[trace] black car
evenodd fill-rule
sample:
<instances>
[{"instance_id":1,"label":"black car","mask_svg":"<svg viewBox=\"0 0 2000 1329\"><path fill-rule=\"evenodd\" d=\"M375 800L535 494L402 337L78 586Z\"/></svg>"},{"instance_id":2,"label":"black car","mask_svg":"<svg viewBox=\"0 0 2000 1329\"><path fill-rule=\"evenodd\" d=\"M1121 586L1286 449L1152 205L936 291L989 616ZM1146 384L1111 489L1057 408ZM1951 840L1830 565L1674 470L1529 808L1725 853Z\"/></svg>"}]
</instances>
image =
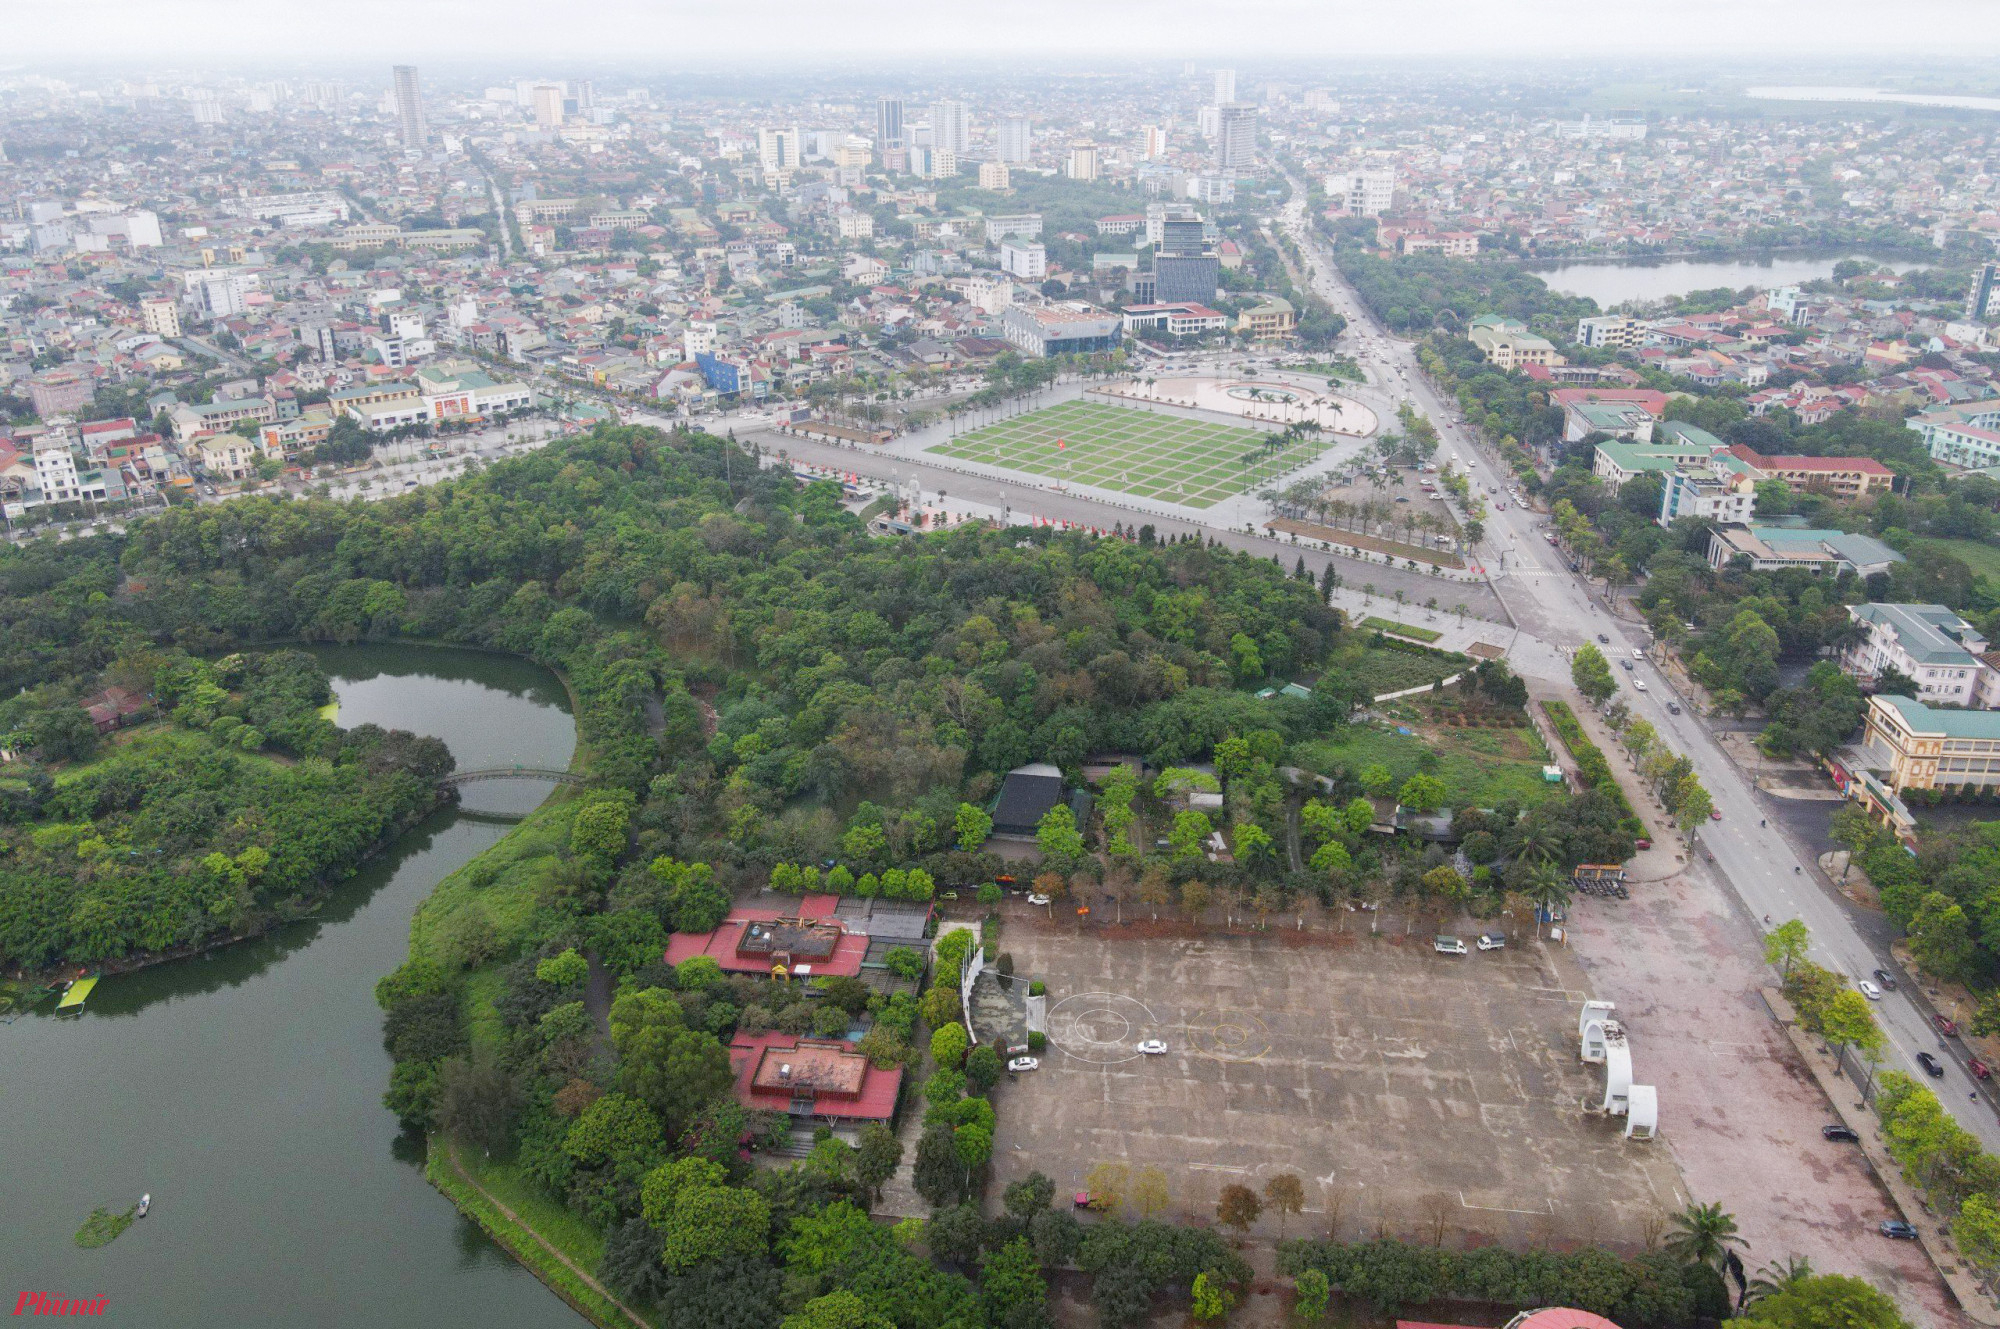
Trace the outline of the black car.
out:
<instances>
[{"instance_id":1,"label":"black car","mask_svg":"<svg viewBox=\"0 0 2000 1329\"><path fill-rule=\"evenodd\" d=\"M1936 1078L1942 1078L1945 1072L1942 1064L1934 1055L1927 1051L1916 1053L1916 1059L1929 1076Z\"/></svg>"},{"instance_id":2,"label":"black car","mask_svg":"<svg viewBox=\"0 0 2000 1329\"><path fill-rule=\"evenodd\" d=\"M1878 1230L1885 1237L1903 1240L1916 1240L1919 1234L1913 1225L1903 1220L1886 1220L1881 1223Z\"/></svg>"},{"instance_id":3,"label":"black car","mask_svg":"<svg viewBox=\"0 0 2000 1329\"><path fill-rule=\"evenodd\" d=\"M1833 1124L1822 1127L1822 1136L1829 1141L1851 1143L1858 1143L1860 1138L1857 1132L1851 1128L1844 1125Z\"/></svg>"},{"instance_id":4,"label":"black car","mask_svg":"<svg viewBox=\"0 0 2000 1329\"><path fill-rule=\"evenodd\" d=\"M1893 991L1897 989L1897 981L1891 973L1882 967L1873 971L1873 976L1878 985L1885 991Z\"/></svg>"}]
</instances>

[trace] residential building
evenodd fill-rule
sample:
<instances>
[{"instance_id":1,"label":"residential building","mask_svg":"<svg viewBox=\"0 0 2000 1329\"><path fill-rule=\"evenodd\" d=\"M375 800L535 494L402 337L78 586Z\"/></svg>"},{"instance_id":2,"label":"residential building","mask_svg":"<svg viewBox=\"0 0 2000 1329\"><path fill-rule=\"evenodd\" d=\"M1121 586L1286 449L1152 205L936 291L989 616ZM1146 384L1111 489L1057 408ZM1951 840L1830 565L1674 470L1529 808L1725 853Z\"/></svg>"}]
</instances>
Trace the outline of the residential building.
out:
<instances>
[{"instance_id":1,"label":"residential building","mask_svg":"<svg viewBox=\"0 0 2000 1329\"><path fill-rule=\"evenodd\" d=\"M1895 473L1881 462L1866 457L1814 457L1798 455L1764 456L1745 445L1736 445L1729 450L1749 466L1757 479L1776 479L1803 490L1826 492L1843 499L1862 498L1878 491L1888 491L1894 487Z\"/></svg>"},{"instance_id":2,"label":"residential building","mask_svg":"<svg viewBox=\"0 0 2000 1329\"><path fill-rule=\"evenodd\" d=\"M1006 162L984 162L979 165L978 176L978 187L984 190L1001 191L1009 189L1011 184L1010 168Z\"/></svg>"},{"instance_id":3,"label":"residential building","mask_svg":"<svg viewBox=\"0 0 2000 1329\"><path fill-rule=\"evenodd\" d=\"M996 150L998 161L1004 164L1025 164L1031 160L1032 128L1028 117L1014 116L1002 122L996 134Z\"/></svg>"},{"instance_id":4,"label":"residential building","mask_svg":"<svg viewBox=\"0 0 2000 1329\"><path fill-rule=\"evenodd\" d=\"M1741 525L1722 525L1711 528L1707 561L1719 569L1741 557L1753 571L1766 571L1797 568L1828 576L1851 572L1864 577L1888 571L1894 564L1903 561L1905 556L1872 537L1831 530L1755 522Z\"/></svg>"},{"instance_id":5,"label":"residential building","mask_svg":"<svg viewBox=\"0 0 2000 1329\"><path fill-rule=\"evenodd\" d=\"M1990 261L1981 264L1975 272L1965 301L1964 312L1967 320L1982 321L1992 316L1994 296L2000 291L2000 264Z\"/></svg>"},{"instance_id":6,"label":"residential building","mask_svg":"<svg viewBox=\"0 0 2000 1329\"><path fill-rule=\"evenodd\" d=\"M182 329L177 305L173 300L162 298L141 299L140 308L143 327L149 332L162 338L172 339L182 336Z\"/></svg>"},{"instance_id":7,"label":"residential building","mask_svg":"<svg viewBox=\"0 0 2000 1329\"><path fill-rule=\"evenodd\" d=\"M758 133L759 162L767 178L797 170L800 164L800 136L797 127L759 128Z\"/></svg>"},{"instance_id":8,"label":"residential building","mask_svg":"<svg viewBox=\"0 0 2000 1329\"><path fill-rule=\"evenodd\" d=\"M1001 242L999 249L1000 265L1003 271L1022 280L1039 282L1047 276L1046 249L1040 240L1016 236L1010 236Z\"/></svg>"},{"instance_id":9,"label":"residential building","mask_svg":"<svg viewBox=\"0 0 2000 1329\"><path fill-rule=\"evenodd\" d=\"M1649 389L1606 389L1592 388L1561 388L1549 392L1550 403L1564 412L1564 442L1577 442L1600 429L1594 419L1580 409L1585 406L1608 405L1637 408L1655 421L1666 412L1667 393ZM1650 437L1651 428L1649 424L1642 433L1617 435L1645 440ZM1606 428L1602 432L1615 432Z\"/></svg>"},{"instance_id":10,"label":"residential building","mask_svg":"<svg viewBox=\"0 0 2000 1329\"><path fill-rule=\"evenodd\" d=\"M1217 107L1218 118L1213 155L1214 165L1221 171L1245 170L1255 164L1257 148L1257 106L1245 103L1219 103Z\"/></svg>"},{"instance_id":11,"label":"residential building","mask_svg":"<svg viewBox=\"0 0 2000 1329\"><path fill-rule=\"evenodd\" d=\"M1439 232L1416 231L1403 234L1400 240L1401 251L1406 254L1435 254L1443 257L1460 258L1476 257L1479 251L1480 239L1478 233L1463 231Z\"/></svg>"},{"instance_id":12,"label":"residential building","mask_svg":"<svg viewBox=\"0 0 2000 1329\"><path fill-rule=\"evenodd\" d=\"M558 84L543 83L535 86L532 91L532 106L537 126L544 129L561 127L565 120L563 88Z\"/></svg>"},{"instance_id":13,"label":"residential building","mask_svg":"<svg viewBox=\"0 0 2000 1329\"><path fill-rule=\"evenodd\" d=\"M1142 127L1141 136L1141 154L1147 160L1159 160L1167 155L1169 143L1168 131L1161 126L1149 124Z\"/></svg>"},{"instance_id":14,"label":"residential building","mask_svg":"<svg viewBox=\"0 0 2000 1329\"><path fill-rule=\"evenodd\" d=\"M1038 305L1011 304L1002 315L1002 328L1005 339L1027 355L1042 357L1065 353L1089 353L1116 349L1122 337L1121 317L1080 300Z\"/></svg>"},{"instance_id":15,"label":"residential building","mask_svg":"<svg viewBox=\"0 0 2000 1329\"><path fill-rule=\"evenodd\" d=\"M422 151L427 144L428 132L418 72L416 66L398 65L393 67L394 96L401 140L404 148L409 151Z\"/></svg>"},{"instance_id":16,"label":"residential building","mask_svg":"<svg viewBox=\"0 0 2000 1329\"><path fill-rule=\"evenodd\" d=\"M73 362L37 372L28 379L27 386L29 400L37 416L44 420L63 415L71 415L87 405L95 395L96 379L84 366Z\"/></svg>"},{"instance_id":17,"label":"residential building","mask_svg":"<svg viewBox=\"0 0 2000 1329\"><path fill-rule=\"evenodd\" d=\"M1229 203L1236 200L1236 180L1231 176L1205 174L1187 177L1184 187L1185 197L1194 201L1212 204Z\"/></svg>"},{"instance_id":18,"label":"residential building","mask_svg":"<svg viewBox=\"0 0 2000 1329\"><path fill-rule=\"evenodd\" d=\"M1593 460L1593 475L1615 490L1640 474L1653 474L1665 477L1680 469L1704 469L1721 445L1717 439L1713 448L1705 442L1667 433L1663 425L1655 432L1653 419L1637 406L1585 403L1574 408L1603 427L1590 431L1614 434L1612 439L1598 441ZM1628 427L1633 431L1628 434L1619 431Z\"/></svg>"},{"instance_id":19,"label":"residential building","mask_svg":"<svg viewBox=\"0 0 2000 1329\"><path fill-rule=\"evenodd\" d=\"M1842 670L1865 685L1874 686L1886 671L1893 671L1914 682L1918 700L1928 705L1949 705L1986 710L2000 704L2000 670L1987 660L1992 645L1977 628L1943 605L1927 604L1867 603L1848 606L1848 614L1860 633L1836 657Z\"/></svg>"},{"instance_id":20,"label":"residential building","mask_svg":"<svg viewBox=\"0 0 2000 1329\"><path fill-rule=\"evenodd\" d=\"M1071 145L1065 165L1065 175L1072 180L1087 182L1099 179L1099 161L1097 145L1090 142L1078 142Z\"/></svg>"},{"instance_id":21,"label":"residential building","mask_svg":"<svg viewBox=\"0 0 2000 1329\"><path fill-rule=\"evenodd\" d=\"M2000 465L2000 424L1984 422L2000 415L2000 411L1981 411L1976 418L1983 423L1958 422L1927 414L1910 418L1905 424L1922 435L1932 459L1947 465L1964 469L1980 469Z\"/></svg>"},{"instance_id":22,"label":"residential building","mask_svg":"<svg viewBox=\"0 0 2000 1329\"><path fill-rule=\"evenodd\" d=\"M885 152L891 148L905 146L904 129L904 102L895 98L879 98L877 104L876 138L878 149Z\"/></svg>"},{"instance_id":23,"label":"residential building","mask_svg":"<svg viewBox=\"0 0 2000 1329\"><path fill-rule=\"evenodd\" d=\"M962 157L970 150L970 125L964 104L955 100L942 100L931 104L930 113L934 147L948 150L956 157Z\"/></svg>"},{"instance_id":24,"label":"residential building","mask_svg":"<svg viewBox=\"0 0 2000 1329\"><path fill-rule=\"evenodd\" d=\"M1212 105L1221 106L1236 101L1236 71L1232 69L1216 69L1213 74L1213 92Z\"/></svg>"},{"instance_id":25,"label":"residential building","mask_svg":"<svg viewBox=\"0 0 2000 1329\"><path fill-rule=\"evenodd\" d=\"M1126 333L1161 332L1171 336L1187 336L1226 331L1229 316L1198 303L1154 303L1128 306L1123 310L1123 326Z\"/></svg>"},{"instance_id":26,"label":"residential building","mask_svg":"<svg viewBox=\"0 0 2000 1329\"><path fill-rule=\"evenodd\" d=\"M1396 184L1396 173L1392 167L1383 166L1365 168L1329 175L1322 183L1331 203L1350 214L1358 216L1380 216L1392 207Z\"/></svg>"},{"instance_id":27,"label":"residential building","mask_svg":"<svg viewBox=\"0 0 2000 1329\"><path fill-rule=\"evenodd\" d=\"M1504 371L1528 365L1550 366L1564 364L1565 360L1548 340L1530 332L1524 322L1501 315L1489 314L1473 319L1468 337L1496 367Z\"/></svg>"},{"instance_id":28,"label":"residential building","mask_svg":"<svg viewBox=\"0 0 2000 1329\"><path fill-rule=\"evenodd\" d=\"M984 220L985 236L988 244L996 244L1009 237L1021 237L1032 238L1040 235L1043 227L1043 216L1039 213L988 216Z\"/></svg>"},{"instance_id":29,"label":"residential building","mask_svg":"<svg viewBox=\"0 0 2000 1329\"><path fill-rule=\"evenodd\" d=\"M1748 524L1753 512L1755 496L1754 483L1744 471L1713 470L1705 467L1678 467L1665 473L1661 507L1656 521L1664 527L1683 517L1697 517L1708 521L1735 524Z\"/></svg>"},{"instance_id":30,"label":"residential building","mask_svg":"<svg viewBox=\"0 0 2000 1329\"><path fill-rule=\"evenodd\" d=\"M1642 343L1646 327L1638 320L1626 316L1606 315L1579 319L1574 339L1578 345L1596 348L1630 349Z\"/></svg>"},{"instance_id":31,"label":"residential building","mask_svg":"<svg viewBox=\"0 0 2000 1329\"><path fill-rule=\"evenodd\" d=\"M1864 727L1863 751L1871 768L1881 772L1884 783L1897 794L1909 788L1986 790L2000 784L2000 711L1940 709L1911 698L1879 694L1869 698Z\"/></svg>"},{"instance_id":32,"label":"residential building","mask_svg":"<svg viewBox=\"0 0 2000 1329\"><path fill-rule=\"evenodd\" d=\"M1237 329L1248 333L1255 340L1277 340L1291 336L1296 326L1296 311L1289 301L1274 296L1257 305L1242 311L1238 317Z\"/></svg>"}]
</instances>

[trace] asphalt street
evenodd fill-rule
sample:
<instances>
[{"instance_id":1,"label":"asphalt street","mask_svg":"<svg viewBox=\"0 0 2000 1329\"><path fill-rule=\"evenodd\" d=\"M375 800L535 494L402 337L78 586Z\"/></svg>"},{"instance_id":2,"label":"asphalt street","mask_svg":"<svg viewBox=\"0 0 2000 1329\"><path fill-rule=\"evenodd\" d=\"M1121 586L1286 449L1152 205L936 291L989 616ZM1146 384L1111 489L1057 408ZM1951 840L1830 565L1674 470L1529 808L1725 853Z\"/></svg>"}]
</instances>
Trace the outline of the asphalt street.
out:
<instances>
[{"instance_id":1,"label":"asphalt street","mask_svg":"<svg viewBox=\"0 0 2000 1329\"><path fill-rule=\"evenodd\" d=\"M1815 858L1798 850L1778 828L1764 824L1769 815L1743 773L1716 743L1701 720L1674 696L1666 676L1633 654L1651 648L1650 632L1619 619L1594 597L1537 528L1540 516L1511 503L1487 519L1487 546L1493 565L1506 553L1506 573L1496 576L1496 588L1523 631L1567 652L1586 641L1598 641L1611 657L1634 658L1634 672L1618 672L1623 700L1691 761L1722 817L1699 830L1691 872L1718 871L1760 930L1797 917L1810 928L1814 961L1857 981L1894 962L1850 913L1850 905L1820 876ZM1414 344L1390 337L1345 283L1295 200L1284 212L1283 223L1312 260L1315 287L1346 317L1366 365L1397 384L1439 427L1445 452L1456 452L1478 484L1505 491L1512 474L1480 449L1455 408L1434 391L1417 366ZM1990 1150L2000 1149L2000 1119L1964 1065L1964 1049L1939 1037L1904 985L1877 1003L1876 1015L1889 1044L1883 1065L1912 1075L1936 1089L1940 1102ZM1942 1057L1946 1076L1934 1080L1914 1059L1920 1050ZM1295 181L1295 199L1304 199L1303 185Z\"/></svg>"}]
</instances>

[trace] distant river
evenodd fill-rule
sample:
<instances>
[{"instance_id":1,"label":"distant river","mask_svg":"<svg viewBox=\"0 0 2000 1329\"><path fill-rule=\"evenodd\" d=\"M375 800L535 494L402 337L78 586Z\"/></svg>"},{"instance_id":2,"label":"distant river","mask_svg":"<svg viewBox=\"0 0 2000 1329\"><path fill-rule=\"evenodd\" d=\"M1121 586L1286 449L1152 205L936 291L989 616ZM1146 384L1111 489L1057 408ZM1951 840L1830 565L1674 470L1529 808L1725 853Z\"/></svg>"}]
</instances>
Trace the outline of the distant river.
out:
<instances>
[{"instance_id":1,"label":"distant river","mask_svg":"<svg viewBox=\"0 0 2000 1329\"><path fill-rule=\"evenodd\" d=\"M1789 255L1721 260L1673 260L1658 262L1579 262L1530 269L1557 291L1590 298L1606 309L1628 301L1660 299L1723 286L1734 289L1746 286L1778 287L1829 276L1842 258L1857 257L1882 264L1900 272L1922 265L1906 260L1874 259L1867 255L1834 253L1820 256Z\"/></svg>"},{"instance_id":2,"label":"distant river","mask_svg":"<svg viewBox=\"0 0 2000 1329\"><path fill-rule=\"evenodd\" d=\"M108 1298L105 1322L166 1329L259 1325L365 1329L396 1325L577 1329L580 1317L482 1234L424 1181L421 1150L380 1103L390 1069L372 986L406 957L411 914L442 878L505 835L509 823L546 797L546 784L505 781L471 785L460 807L431 816L335 891L315 918L213 954L104 979L77 1018L30 1015L0 1029L0 1292ZM334 676L342 726L371 722L436 736L448 742L462 769L509 764L565 767L576 740L564 690L553 674L521 660L464 651L366 646L314 650ZM104 1249L77 1249L72 1233L95 1205L121 1212L149 1190L154 1210Z\"/></svg>"},{"instance_id":3,"label":"distant river","mask_svg":"<svg viewBox=\"0 0 2000 1329\"><path fill-rule=\"evenodd\" d=\"M1890 92L1878 89L1837 86L1761 86L1745 89L1745 95L1754 99L1786 101L1887 103L2000 112L2000 98L1976 96Z\"/></svg>"}]
</instances>

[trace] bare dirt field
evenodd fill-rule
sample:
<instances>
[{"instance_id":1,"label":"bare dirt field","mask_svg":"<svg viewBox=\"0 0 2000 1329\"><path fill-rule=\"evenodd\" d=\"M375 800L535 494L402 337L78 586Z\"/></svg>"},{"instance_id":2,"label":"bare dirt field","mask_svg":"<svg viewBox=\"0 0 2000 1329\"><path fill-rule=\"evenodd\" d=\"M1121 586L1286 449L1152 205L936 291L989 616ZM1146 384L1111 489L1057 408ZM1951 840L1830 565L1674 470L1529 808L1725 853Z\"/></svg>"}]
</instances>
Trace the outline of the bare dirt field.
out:
<instances>
[{"instance_id":1,"label":"bare dirt field","mask_svg":"<svg viewBox=\"0 0 2000 1329\"><path fill-rule=\"evenodd\" d=\"M1602 1095L1601 1073L1578 1062L1575 1027L1582 995L1564 958L1526 938L1502 951L1451 957L1434 954L1426 937L1271 933L1180 938L1136 935L1153 929L1092 929L1079 935L1060 922L1011 919L1004 939L1020 974L1048 982L1050 1044L1039 1070L1002 1087L994 1191L1036 1169L1050 1175L1063 1193L1081 1189L1092 1166L1108 1161L1161 1169L1170 1186L1170 1216L1211 1222L1220 1187L1291 1171L1304 1179L1308 1206L1287 1230L1356 1238L1384 1232L1429 1239L1441 1223L1446 1242L1604 1242L1637 1249L1660 1215L1684 1203L1672 1156L1660 1145L1624 1141L1620 1123L1585 1110ZM1165 1040L1166 1056L1140 1056L1138 1041ZM1254 1234L1277 1237L1277 1216L1267 1214Z\"/></svg>"}]
</instances>

